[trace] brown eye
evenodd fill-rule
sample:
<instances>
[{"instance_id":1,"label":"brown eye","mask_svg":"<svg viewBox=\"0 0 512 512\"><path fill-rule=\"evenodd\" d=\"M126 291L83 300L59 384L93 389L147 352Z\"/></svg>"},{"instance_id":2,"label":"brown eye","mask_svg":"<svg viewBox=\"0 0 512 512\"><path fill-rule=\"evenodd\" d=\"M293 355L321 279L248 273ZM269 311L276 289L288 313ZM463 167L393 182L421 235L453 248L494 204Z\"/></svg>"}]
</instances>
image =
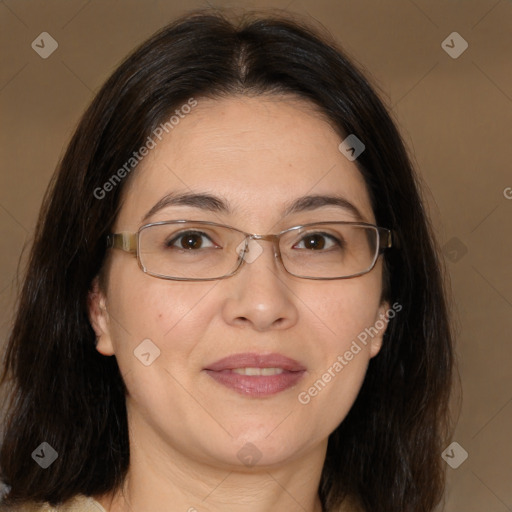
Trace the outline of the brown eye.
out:
<instances>
[{"instance_id":1,"label":"brown eye","mask_svg":"<svg viewBox=\"0 0 512 512\"><path fill-rule=\"evenodd\" d=\"M303 239L304 245L306 249L323 249L325 245L325 237L322 235L311 235Z\"/></svg>"},{"instance_id":2,"label":"brown eye","mask_svg":"<svg viewBox=\"0 0 512 512\"><path fill-rule=\"evenodd\" d=\"M325 233L313 233L303 236L297 245L295 245L294 248L304 249L314 251L328 250L336 248L343 247L343 242L337 238L329 234Z\"/></svg>"},{"instance_id":3,"label":"brown eye","mask_svg":"<svg viewBox=\"0 0 512 512\"><path fill-rule=\"evenodd\" d=\"M204 240L208 240L212 244L208 247L214 246L209 238L206 234L199 232L189 231L181 234L166 242L166 246L172 248L182 249L189 250L195 250L203 248L204 244Z\"/></svg>"},{"instance_id":4,"label":"brown eye","mask_svg":"<svg viewBox=\"0 0 512 512\"><path fill-rule=\"evenodd\" d=\"M180 237L181 239L181 247L185 249L195 249L200 248L202 244L202 240L200 235L194 234L184 236Z\"/></svg>"}]
</instances>

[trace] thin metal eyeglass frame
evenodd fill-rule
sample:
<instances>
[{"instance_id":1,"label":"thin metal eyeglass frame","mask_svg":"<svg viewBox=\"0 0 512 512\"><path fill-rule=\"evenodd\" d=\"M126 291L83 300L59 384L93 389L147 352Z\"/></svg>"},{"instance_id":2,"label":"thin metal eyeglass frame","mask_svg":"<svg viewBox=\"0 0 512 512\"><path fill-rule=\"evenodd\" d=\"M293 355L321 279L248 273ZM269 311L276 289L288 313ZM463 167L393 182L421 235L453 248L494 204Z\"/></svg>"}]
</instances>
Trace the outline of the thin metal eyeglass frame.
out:
<instances>
[{"instance_id":1,"label":"thin metal eyeglass frame","mask_svg":"<svg viewBox=\"0 0 512 512\"><path fill-rule=\"evenodd\" d=\"M154 277L168 280L185 281L210 281L228 278L236 274L240 269L245 261L244 257L250 240L263 240L272 242L274 250L274 256L280 263L285 272L295 277L314 280L330 280L354 278L370 272L374 267L379 256L385 250L396 246L396 233L392 230L364 222L336 221L315 222L291 227L278 233L263 235L247 233L231 226L209 221L181 220L163 221L146 224L140 227L137 232L129 232L111 233L106 236L106 248L118 249L131 254L137 258L138 264L143 272ZM237 267L230 273L219 277L209 278L196 278L172 277L154 273L147 270L141 262L139 246L139 235L141 231L155 225L181 224L190 223L227 228L244 235L245 246L242 252L240 250ZM376 253L370 266L364 271L347 276L335 277L315 277L298 275L289 271L284 264L279 246L280 237L293 230L326 224L338 224L358 226L373 228L377 233Z\"/></svg>"}]
</instances>

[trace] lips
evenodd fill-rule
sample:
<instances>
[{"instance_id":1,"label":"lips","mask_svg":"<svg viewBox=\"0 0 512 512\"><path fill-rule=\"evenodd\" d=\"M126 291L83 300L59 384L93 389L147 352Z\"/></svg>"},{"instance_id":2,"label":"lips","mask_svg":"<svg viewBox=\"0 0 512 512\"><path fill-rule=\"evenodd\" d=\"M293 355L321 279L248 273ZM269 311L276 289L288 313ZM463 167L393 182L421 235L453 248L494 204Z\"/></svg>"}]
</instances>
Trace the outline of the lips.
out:
<instances>
[{"instance_id":1,"label":"lips","mask_svg":"<svg viewBox=\"0 0 512 512\"><path fill-rule=\"evenodd\" d=\"M269 354L244 353L232 355L205 366L204 371L218 383L242 395L258 398L273 395L294 386L304 375L306 368L296 361L280 354Z\"/></svg>"},{"instance_id":2,"label":"lips","mask_svg":"<svg viewBox=\"0 0 512 512\"><path fill-rule=\"evenodd\" d=\"M241 353L226 357L208 365L205 370L217 371L230 370L241 368L280 368L287 371L304 371L306 368L296 361L280 354L274 353L268 354L246 353Z\"/></svg>"}]
</instances>

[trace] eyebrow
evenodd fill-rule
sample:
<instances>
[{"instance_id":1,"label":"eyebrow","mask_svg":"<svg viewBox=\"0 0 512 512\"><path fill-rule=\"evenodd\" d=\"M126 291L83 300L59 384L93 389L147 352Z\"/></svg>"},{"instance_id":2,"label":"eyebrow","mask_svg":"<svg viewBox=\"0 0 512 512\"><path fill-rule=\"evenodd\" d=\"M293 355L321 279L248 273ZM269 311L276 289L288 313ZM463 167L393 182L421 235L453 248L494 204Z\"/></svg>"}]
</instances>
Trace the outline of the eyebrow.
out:
<instances>
[{"instance_id":1,"label":"eyebrow","mask_svg":"<svg viewBox=\"0 0 512 512\"><path fill-rule=\"evenodd\" d=\"M144 215L141 221L144 222L156 213L162 209L171 206L187 206L207 211L229 214L233 212L227 202L221 198L207 193L196 193L174 192L165 195ZM310 211L327 206L336 206L346 211L354 216L357 221L366 222L359 209L344 197L337 195L307 195L296 199L286 206L281 215L283 217L296 213Z\"/></svg>"}]
</instances>

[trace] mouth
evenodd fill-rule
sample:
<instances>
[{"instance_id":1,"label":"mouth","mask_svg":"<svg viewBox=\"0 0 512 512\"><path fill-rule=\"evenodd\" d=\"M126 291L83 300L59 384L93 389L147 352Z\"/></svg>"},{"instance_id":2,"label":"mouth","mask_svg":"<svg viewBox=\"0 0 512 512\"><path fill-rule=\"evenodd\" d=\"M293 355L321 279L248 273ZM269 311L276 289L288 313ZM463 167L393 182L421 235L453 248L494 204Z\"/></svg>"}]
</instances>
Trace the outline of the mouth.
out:
<instances>
[{"instance_id":1,"label":"mouth","mask_svg":"<svg viewBox=\"0 0 512 512\"><path fill-rule=\"evenodd\" d=\"M305 375L306 368L296 361L280 354L267 354L246 353L232 355L214 362L203 369L206 373L218 383L244 396L259 398L277 394L292 387Z\"/></svg>"}]
</instances>

